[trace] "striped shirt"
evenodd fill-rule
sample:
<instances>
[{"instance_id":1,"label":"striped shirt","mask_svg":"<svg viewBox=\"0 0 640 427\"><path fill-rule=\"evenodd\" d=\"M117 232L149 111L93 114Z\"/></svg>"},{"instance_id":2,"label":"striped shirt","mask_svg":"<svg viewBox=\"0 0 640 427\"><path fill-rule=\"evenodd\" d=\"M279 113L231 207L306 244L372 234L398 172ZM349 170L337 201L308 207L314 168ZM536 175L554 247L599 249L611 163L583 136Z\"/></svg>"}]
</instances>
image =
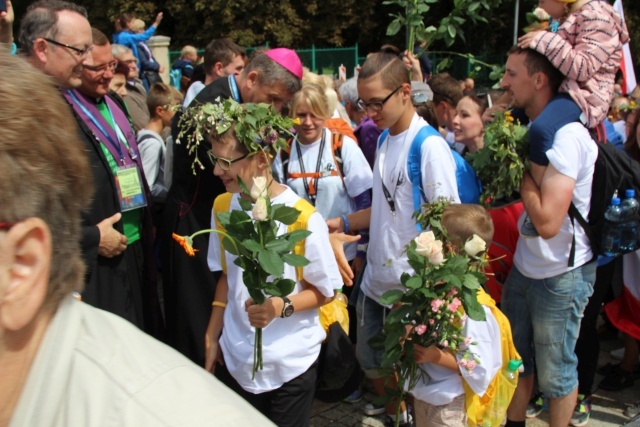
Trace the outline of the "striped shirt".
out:
<instances>
[{"instance_id":1,"label":"striped shirt","mask_svg":"<svg viewBox=\"0 0 640 427\"><path fill-rule=\"evenodd\" d=\"M561 92L568 93L585 114L587 127L593 128L606 117L613 94L616 73L620 66L622 55L622 45L630 40L626 25L618 13L607 3L601 0L591 0L569 16L559 28L557 33L541 30L532 41L529 47L545 55L566 77L560 88Z\"/></svg>"}]
</instances>

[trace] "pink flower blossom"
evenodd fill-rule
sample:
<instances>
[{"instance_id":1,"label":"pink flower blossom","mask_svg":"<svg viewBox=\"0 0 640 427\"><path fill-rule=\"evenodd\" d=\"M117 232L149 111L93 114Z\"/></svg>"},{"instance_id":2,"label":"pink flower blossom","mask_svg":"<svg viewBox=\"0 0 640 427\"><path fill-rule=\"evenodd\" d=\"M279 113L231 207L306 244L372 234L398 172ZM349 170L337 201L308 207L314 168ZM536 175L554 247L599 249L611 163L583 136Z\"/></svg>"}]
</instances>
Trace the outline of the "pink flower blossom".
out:
<instances>
[{"instance_id":1,"label":"pink flower blossom","mask_svg":"<svg viewBox=\"0 0 640 427\"><path fill-rule=\"evenodd\" d=\"M447 299L458 294L458 292L457 288L454 287L447 293L446 297Z\"/></svg>"},{"instance_id":2,"label":"pink flower blossom","mask_svg":"<svg viewBox=\"0 0 640 427\"><path fill-rule=\"evenodd\" d=\"M458 362L459 366L466 368L468 364L468 360L467 359L463 359Z\"/></svg>"},{"instance_id":3,"label":"pink flower blossom","mask_svg":"<svg viewBox=\"0 0 640 427\"><path fill-rule=\"evenodd\" d=\"M431 307L433 312L438 312L439 308L445 303L444 301L439 299L436 299L431 302Z\"/></svg>"},{"instance_id":4,"label":"pink flower blossom","mask_svg":"<svg viewBox=\"0 0 640 427\"><path fill-rule=\"evenodd\" d=\"M440 344L445 348L449 347L449 344L448 340L445 340Z\"/></svg>"},{"instance_id":5,"label":"pink flower blossom","mask_svg":"<svg viewBox=\"0 0 640 427\"><path fill-rule=\"evenodd\" d=\"M452 312L454 312L458 310L458 309L461 305L461 301L457 298L453 298L452 302L448 305L448 309Z\"/></svg>"},{"instance_id":6,"label":"pink flower blossom","mask_svg":"<svg viewBox=\"0 0 640 427\"><path fill-rule=\"evenodd\" d=\"M437 333L435 332L433 332L432 335L433 337L437 337Z\"/></svg>"},{"instance_id":7,"label":"pink flower blossom","mask_svg":"<svg viewBox=\"0 0 640 427\"><path fill-rule=\"evenodd\" d=\"M430 325L434 325L435 321L434 319L429 319L429 323Z\"/></svg>"},{"instance_id":8,"label":"pink flower blossom","mask_svg":"<svg viewBox=\"0 0 640 427\"><path fill-rule=\"evenodd\" d=\"M474 360L469 360L466 367L469 371L471 371L477 366L477 362Z\"/></svg>"},{"instance_id":9,"label":"pink flower blossom","mask_svg":"<svg viewBox=\"0 0 640 427\"><path fill-rule=\"evenodd\" d=\"M415 326L415 331L417 335L423 335L427 330L427 326L423 324L422 324Z\"/></svg>"},{"instance_id":10,"label":"pink flower blossom","mask_svg":"<svg viewBox=\"0 0 640 427\"><path fill-rule=\"evenodd\" d=\"M464 338L464 344L465 346L469 346L469 345L471 341L471 337L468 337Z\"/></svg>"}]
</instances>

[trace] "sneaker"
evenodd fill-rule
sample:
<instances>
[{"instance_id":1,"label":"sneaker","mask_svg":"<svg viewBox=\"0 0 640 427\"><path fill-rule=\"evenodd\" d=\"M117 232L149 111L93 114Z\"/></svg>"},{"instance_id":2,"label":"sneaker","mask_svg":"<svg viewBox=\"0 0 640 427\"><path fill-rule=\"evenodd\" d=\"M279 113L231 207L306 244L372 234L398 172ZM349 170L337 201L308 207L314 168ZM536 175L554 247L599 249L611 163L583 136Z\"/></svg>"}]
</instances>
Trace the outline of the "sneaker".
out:
<instances>
[{"instance_id":1,"label":"sneaker","mask_svg":"<svg viewBox=\"0 0 640 427\"><path fill-rule=\"evenodd\" d=\"M411 414L407 413L408 418L407 422L398 424L398 427L414 427L414 423ZM387 416L386 419L384 426L387 427L396 427L396 421Z\"/></svg>"},{"instance_id":2,"label":"sneaker","mask_svg":"<svg viewBox=\"0 0 640 427\"><path fill-rule=\"evenodd\" d=\"M361 388L358 388L347 397L347 398L343 399L343 402L353 404L357 403L361 401L363 397L363 392Z\"/></svg>"},{"instance_id":3,"label":"sneaker","mask_svg":"<svg viewBox=\"0 0 640 427\"><path fill-rule=\"evenodd\" d=\"M622 369L618 369L607 376L600 382L599 387L604 390L611 391L619 391L633 386L635 381L634 374L630 372L627 372Z\"/></svg>"},{"instance_id":4,"label":"sneaker","mask_svg":"<svg viewBox=\"0 0 640 427\"><path fill-rule=\"evenodd\" d=\"M636 417L639 413L640 415L640 401L638 402L637 402L631 406L627 407L624 411L624 415L631 418Z\"/></svg>"},{"instance_id":5,"label":"sneaker","mask_svg":"<svg viewBox=\"0 0 640 427\"><path fill-rule=\"evenodd\" d=\"M541 412L547 409L549 404L547 399L545 395L541 392L537 392L532 398L529 403L526 412L526 418L534 418L538 416Z\"/></svg>"},{"instance_id":6,"label":"sneaker","mask_svg":"<svg viewBox=\"0 0 640 427\"><path fill-rule=\"evenodd\" d=\"M383 406L376 406L372 403L368 403L364 406L363 410L364 414L368 416L376 416L385 413L385 407Z\"/></svg>"},{"instance_id":7,"label":"sneaker","mask_svg":"<svg viewBox=\"0 0 640 427\"><path fill-rule=\"evenodd\" d=\"M571 426L577 427L581 427L587 425L590 417L591 409L591 405L590 398L583 395L578 395L578 400L572 417L570 423Z\"/></svg>"}]
</instances>

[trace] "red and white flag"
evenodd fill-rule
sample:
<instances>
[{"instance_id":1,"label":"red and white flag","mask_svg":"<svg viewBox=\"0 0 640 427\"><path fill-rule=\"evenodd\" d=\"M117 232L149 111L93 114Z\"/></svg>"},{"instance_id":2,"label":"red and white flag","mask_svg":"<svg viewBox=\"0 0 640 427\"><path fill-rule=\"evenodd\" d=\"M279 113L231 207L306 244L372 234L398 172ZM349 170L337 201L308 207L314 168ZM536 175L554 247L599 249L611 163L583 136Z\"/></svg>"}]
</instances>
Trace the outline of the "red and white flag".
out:
<instances>
[{"instance_id":1,"label":"red and white flag","mask_svg":"<svg viewBox=\"0 0 640 427\"><path fill-rule=\"evenodd\" d=\"M629 44L627 43L623 45L623 56L620 67L621 72L623 76L623 84L622 86L623 94L630 94L637 85ZM622 0L616 0L613 6L614 10L619 13L624 21L624 14Z\"/></svg>"}]
</instances>

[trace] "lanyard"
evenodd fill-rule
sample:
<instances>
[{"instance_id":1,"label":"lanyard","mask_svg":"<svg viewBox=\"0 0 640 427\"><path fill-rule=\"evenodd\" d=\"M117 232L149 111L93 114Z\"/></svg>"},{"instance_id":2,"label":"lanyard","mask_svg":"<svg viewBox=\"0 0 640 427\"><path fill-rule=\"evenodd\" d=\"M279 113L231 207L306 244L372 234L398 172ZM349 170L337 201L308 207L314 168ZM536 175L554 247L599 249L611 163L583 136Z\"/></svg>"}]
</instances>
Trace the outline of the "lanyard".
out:
<instances>
[{"instance_id":1,"label":"lanyard","mask_svg":"<svg viewBox=\"0 0 640 427\"><path fill-rule=\"evenodd\" d=\"M235 80L235 75L231 75L228 77L230 89L233 97L236 102L241 103L241 100L239 92L236 81Z\"/></svg>"},{"instance_id":2,"label":"lanyard","mask_svg":"<svg viewBox=\"0 0 640 427\"><path fill-rule=\"evenodd\" d=\"M315 203L317 195L317 190L318 180L320 175L320 171L324 149L326 141L324 129L323 131L323 135L321 139L317 161L316 167L315 178L312 178L311 185L310 187L309 183L306 178L302 178L305 190L312 204L315 206ZM295 144L296 148L301 172L304 174L306 173L300 147L300 143L296 136Z\"/></svg>"},{"instance_id":3,"label":"lanyard","mask_svg":"<svg viewBox=\"0 0 640 427\"><path fill-rule=\"evenodd\" d=\"M378 161L380 174L380 179L384 195L393 216L395 216L396 210L395 202L394 198L398 188L402 181L403 171L402 166L402 162L405 158L406 146L406 140L410 129L408 129L404 137L402 145L402 151L399 156L393 171L397 170L398 174L393 194L393 196L385 184L384 179L384 163L386 162L388 149L391 137L390 134L385 142L385 157L384 161Z\"/></svg>"},{"instance_id":4,"label":"lanyard","mask_svg":"<svg viewBox=\"0 0 640 427\"><path fill-rule=\"evenodd\" d=\"M110 135L92 113L82 104L73 91L67 91L70 95L74 100L74 101L82 110L97 128L101 131L108 141L111 146L116 149L120 157L120 160L123 165L125 163L123 150L120 141L117 142L112 139ZM116 129L121 132L114 119L111 111L108 105L107 106L112 121ZM129 148L129 152L132 156L133 161L137 156Z\"/></svg>"}]
</instances>

